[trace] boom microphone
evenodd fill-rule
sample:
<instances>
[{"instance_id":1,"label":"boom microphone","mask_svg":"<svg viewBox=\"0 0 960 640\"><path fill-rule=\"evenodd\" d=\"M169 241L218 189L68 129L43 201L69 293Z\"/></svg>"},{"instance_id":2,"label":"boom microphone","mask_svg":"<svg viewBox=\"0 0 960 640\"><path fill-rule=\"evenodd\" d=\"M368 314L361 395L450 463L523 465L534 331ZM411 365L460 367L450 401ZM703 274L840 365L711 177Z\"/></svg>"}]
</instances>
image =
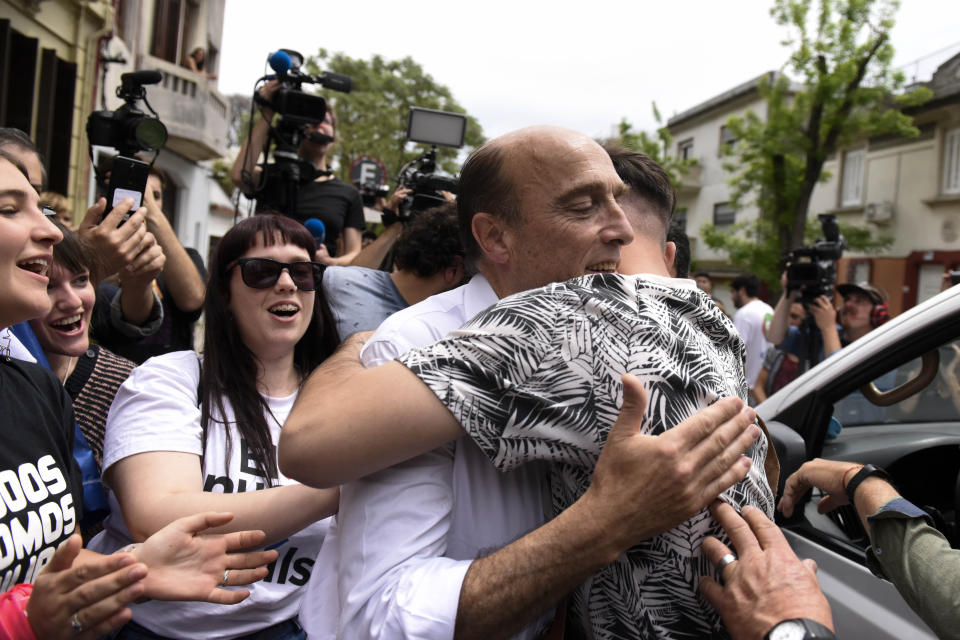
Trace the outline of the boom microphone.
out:
<instances>
[{"instance_id":1,"label":"boom microphone","mask_svg":"<svg viewBox=\"0 0 960 640\"><path fill-rule=\"evenodd\" d=\"M128 72L121 75L121 82L123 86L156 84L161 82L163 77L161 72L156 70L139 70L141 71Z\"/></svg>"},{"instance_id":2,"label":"boom microphone","mask_svg":"<svg viewBox=\"0 0 960 640\"><path fill-rule=\"evenodd\" d=\"M274 71L278 75L282 76L287 74L292 65L292 61L288 53L282 50L279 50L270 54L267 60L269 65Z\"/></svg>"}]
</instances>

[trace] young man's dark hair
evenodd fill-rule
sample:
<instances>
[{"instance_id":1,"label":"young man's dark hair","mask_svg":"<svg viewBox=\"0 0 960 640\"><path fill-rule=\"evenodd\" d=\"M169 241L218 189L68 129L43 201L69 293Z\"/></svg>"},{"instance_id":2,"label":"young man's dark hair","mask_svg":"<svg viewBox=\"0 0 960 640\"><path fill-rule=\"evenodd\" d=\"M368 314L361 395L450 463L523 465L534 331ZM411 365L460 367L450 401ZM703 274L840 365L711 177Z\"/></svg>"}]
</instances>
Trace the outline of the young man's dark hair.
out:
<instances>
[{"instance_id":1,"label":"young man's dark hair","mask_svg":"<svg viewBox=\"0 0 960 640\"><path fill-rule=\"evenodd\" d=\"M674 277L681 278L688 278L691 260L691 254L689 238L685 232L676 224L671 224L668 229L666 239L669 242L673 242L676 248L673 265Z\"/></svg>"},{"instance_id":2,"label":"young man's dark hair","mask_svg":"<svg viewBox=\"0 0 960 640\"><path fill-rule=\"evenodd\" d=\"M397 269L412 273L419 277L428 278L454 264L456 256L463 256L464 253L460 238L456 203L446 203L421 212L405 225L396 245L394 259Z\"/></svg>"},{"instance_id":3,"label":"young man's dark hair","mask_svg":"<svg viewBox=\"0 0 960 640\"><path fill-rule=\"evenodd\" d=\"M761 284L759 279L756 275L750 274L744 274L734 279L731 284L731 290L744 289L747 296L751 298L755 298L759 297Z\"/></svg>"},{"instance_id":4,"label":"young man's dark hair","mask_svg":"<svg viewBox=\"0 0 960 640\"><path fill-rule=\"evenodd\" d=\"M603 145L609 156L618 175L633 193L645 199L656 211L666 230L674 212L676 200L676 193L668 175L662 167L645 153L628 149L617 142L608 142Z\"/></svg>"}]
</instances>

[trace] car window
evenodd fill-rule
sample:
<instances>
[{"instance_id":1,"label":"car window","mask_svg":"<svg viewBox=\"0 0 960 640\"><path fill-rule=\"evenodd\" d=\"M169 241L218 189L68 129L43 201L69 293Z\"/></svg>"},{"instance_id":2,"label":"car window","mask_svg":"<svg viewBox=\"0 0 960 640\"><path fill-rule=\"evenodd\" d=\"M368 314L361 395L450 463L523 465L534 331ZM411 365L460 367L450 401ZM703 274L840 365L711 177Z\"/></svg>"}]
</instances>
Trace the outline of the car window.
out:
<instances>
[{"instance_id":1,"label":"car window","mask_svg":"<svg viewBox=\"0 0 960 640\"><path fill-rule=\"evenodd\" d=\"M830 435L835 436L839 429L868 425L957 421L960 417L960 340L955 340L938 347L939 367L936 375L930 383L919 392L897 403L884 407L873 404L858 390L835 402ZM918 357L876 378L873 382L879 391L888 391L916 377L921 370L921 358Z\"/></svg>"}]
</instances>

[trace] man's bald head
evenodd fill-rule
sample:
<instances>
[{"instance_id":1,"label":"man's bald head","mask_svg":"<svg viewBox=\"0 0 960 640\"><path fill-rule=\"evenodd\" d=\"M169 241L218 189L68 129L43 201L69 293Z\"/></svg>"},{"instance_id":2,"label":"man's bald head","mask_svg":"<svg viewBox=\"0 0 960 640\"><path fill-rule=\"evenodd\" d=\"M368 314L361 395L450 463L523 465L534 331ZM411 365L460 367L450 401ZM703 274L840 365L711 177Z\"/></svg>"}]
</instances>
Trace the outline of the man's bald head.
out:
<instances>
[{"instance_id":1,"label":"man's bald head","mask_svg":"<svg viewBox=\"0 0 960 640\"><path fill-rule=\"evenodd\" d=\"M557 172L570 171L569 167L588 151L593 162L602 161L596 152L602 150L596 142L584 134L566 128L551 126L533 126L511 132L490 141L472 153L462 168L457 202L461 234L467 259L473 264L482 254L472 232L472 220L477 213L483 212L493 215L511 225L522 223L525 195L535 191L549 191L559 186L549 183ZM587 170L586 162L581 159L580 163Z\"/></svg>"}]
</instances>

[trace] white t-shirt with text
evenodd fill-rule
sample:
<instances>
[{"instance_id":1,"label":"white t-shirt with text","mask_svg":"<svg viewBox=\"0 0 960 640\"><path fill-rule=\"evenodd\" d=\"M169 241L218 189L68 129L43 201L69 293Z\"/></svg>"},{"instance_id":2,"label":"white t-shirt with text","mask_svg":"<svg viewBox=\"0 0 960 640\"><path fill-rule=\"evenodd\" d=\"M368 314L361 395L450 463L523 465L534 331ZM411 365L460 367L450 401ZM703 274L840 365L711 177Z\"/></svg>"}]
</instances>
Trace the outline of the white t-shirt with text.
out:
<instances>
[{"instance_id":1,"label":"white t-shirt with text","mask_svg":"<svg viewBox=\"0 0 960 640\"><path fill-rule=\"evenodd\" d=\"M171 451L200 455L203 451L197 391L199 372L197 355L191 351L180 351L152 358L134 370L118 392L107 419L103 464L104 471L119 460L144 452ZM321 520L270 547L278 551L278 559L268 567L268 577L248 586L252 594L240 604L230 606L193 602L169 602L151 601L133 606L133 621L165 637L227 639L257 631L297 615L301 599L328 526L328 520ZM225 402L225 416L212 415L202 469L204 491L226 493L253 491L266 485L233 423L232 408ZM88 545L95 550L108 553L133 541L122 519L119 505L112 491L109 496L111 514L105 522L105 530ZM265 416L275 445L296 397L296 393L284 398L265 397L271 412ZM226 459L226 430L223 423L230 425L232 445L230 459ZM281 474L273 486L297 484Z\"/></svg>"}]
</instances>

